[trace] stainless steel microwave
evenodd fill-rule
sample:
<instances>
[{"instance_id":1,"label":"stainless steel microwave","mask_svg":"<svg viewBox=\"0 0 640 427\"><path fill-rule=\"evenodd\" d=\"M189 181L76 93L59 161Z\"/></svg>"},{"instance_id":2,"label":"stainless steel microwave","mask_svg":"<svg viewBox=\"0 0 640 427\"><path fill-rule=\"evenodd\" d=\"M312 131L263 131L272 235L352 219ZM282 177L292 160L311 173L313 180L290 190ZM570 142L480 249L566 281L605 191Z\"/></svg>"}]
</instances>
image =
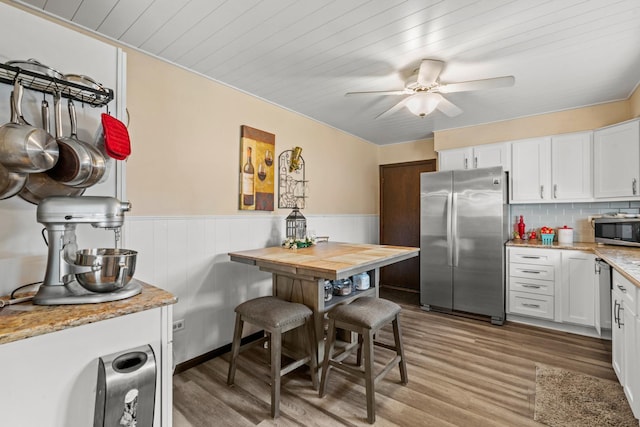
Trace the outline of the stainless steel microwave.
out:
<instances>
[{"instance_id":1,"label":"stainless steel microwave","mask_svg":"<svg viewBox=\"0 0 640 427\"><path fill-rule=\"evenodd\" d=\"M640 247L640 218L629 218L607 217L594 219L595 237L595 241L601 243L617 245L634 246Z\"/></svg>"}]
</instances>

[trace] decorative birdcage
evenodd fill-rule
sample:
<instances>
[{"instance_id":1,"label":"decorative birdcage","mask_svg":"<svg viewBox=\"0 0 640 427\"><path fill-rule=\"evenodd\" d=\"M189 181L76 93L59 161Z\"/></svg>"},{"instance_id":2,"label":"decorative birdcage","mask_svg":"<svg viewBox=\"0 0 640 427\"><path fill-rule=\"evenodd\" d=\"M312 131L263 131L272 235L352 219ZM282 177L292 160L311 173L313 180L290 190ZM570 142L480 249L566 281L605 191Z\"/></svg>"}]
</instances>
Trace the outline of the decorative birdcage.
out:
<instances>
[{"instance_id":1,"label":"decorative birdcage","mask_svg":"<svg viewBox=\"0 0 640 427\"><path fill-rule=\"evenodd\" d=\"M297 240L302 240L306 238L306 219L296 206L291 213L287 216L286 221L286 237Z\"/></svg>"}]
</instances>

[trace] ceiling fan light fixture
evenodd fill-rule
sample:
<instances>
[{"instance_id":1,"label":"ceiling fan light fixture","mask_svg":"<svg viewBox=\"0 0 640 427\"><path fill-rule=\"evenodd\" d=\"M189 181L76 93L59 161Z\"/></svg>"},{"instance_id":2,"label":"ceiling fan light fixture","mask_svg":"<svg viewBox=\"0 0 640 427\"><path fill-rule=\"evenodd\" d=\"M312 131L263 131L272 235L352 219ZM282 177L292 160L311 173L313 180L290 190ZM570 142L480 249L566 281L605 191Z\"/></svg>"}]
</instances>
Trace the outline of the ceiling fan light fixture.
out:
<instances>
[{"instance_id":1,"label":"ceiling fan light fixture","mask_svg":"<svg viewBox=\"0 0 640 427\"><path fill-rule=\"evenodd\" d=\"M431 113L438 105L442 99L441 95L437 93L425 92L420 92L410 96L405 105L415 116L423 117Z\"/></svg>"}]
</instances>

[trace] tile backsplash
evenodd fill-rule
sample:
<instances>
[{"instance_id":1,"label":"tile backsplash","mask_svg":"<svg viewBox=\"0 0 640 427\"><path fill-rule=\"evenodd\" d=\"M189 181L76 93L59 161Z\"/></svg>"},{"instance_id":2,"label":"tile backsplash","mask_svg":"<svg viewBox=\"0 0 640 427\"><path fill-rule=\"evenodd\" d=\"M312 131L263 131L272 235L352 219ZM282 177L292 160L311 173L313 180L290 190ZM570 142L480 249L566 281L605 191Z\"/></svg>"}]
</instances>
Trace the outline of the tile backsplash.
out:
<instances>
[{"instance_id":1,"label":"tile backsplash","mask_svg":"<svg viewBox=\"0 0 640 427\"><path fill-rule=\"evenodd\" d=\"M514 231L514 227L522 214L528 232L534 229L538 232L542 226L557 228L566 225L574 229L574 242L594 242L594 233L592 225L588 220L589 216L596 216L611 213L621 213L640 214L640 202L624 202L603 202L581 203L535 204L510 204L510 229Z\"/></svg>"}]
</instances>

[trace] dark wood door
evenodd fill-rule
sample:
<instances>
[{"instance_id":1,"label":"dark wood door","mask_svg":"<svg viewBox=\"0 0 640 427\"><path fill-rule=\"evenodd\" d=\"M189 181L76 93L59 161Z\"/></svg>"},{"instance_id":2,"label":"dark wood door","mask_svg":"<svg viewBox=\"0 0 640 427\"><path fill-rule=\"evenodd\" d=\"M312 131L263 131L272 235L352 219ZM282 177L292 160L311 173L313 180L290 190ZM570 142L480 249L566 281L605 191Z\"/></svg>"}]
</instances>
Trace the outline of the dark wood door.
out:
<instances>
[{"instance_id":1,"label":"dark wood door","mask_svg":"<svg viewBox=\"0 0 640 427\"><path fill-rule=\"evenodd\" d=\"M380 165L380 244L420 247L420 173L436 171L436 159L420 161L385 165ZM419 256L382 268L380 276L380 285L415 292L420 291L419 264Z\"/></svg>"}]
</instances>

